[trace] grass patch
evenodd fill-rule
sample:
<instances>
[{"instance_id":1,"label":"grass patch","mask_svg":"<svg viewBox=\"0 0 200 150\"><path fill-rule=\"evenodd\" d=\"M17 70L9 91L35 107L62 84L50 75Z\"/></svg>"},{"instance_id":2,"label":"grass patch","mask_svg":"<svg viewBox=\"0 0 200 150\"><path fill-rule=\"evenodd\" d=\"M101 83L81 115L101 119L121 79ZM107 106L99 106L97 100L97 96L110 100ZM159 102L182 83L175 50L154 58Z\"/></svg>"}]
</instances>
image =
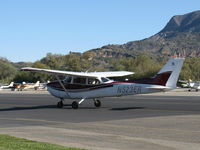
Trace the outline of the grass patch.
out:
<instances>
[{"instance_id":1,"label":"grass patch","mask_svg":"<svg viewBox=\"0 0 200 150\"><path fill-rule=\"evenodd\" d=\"M72 148L67 148L63 146L61 146L54 144L45 143L41 142L37 142L20 138L15 137L6 135L0 135L0 150L82 150L84 149Z\"/></svg>"}]
</instances>

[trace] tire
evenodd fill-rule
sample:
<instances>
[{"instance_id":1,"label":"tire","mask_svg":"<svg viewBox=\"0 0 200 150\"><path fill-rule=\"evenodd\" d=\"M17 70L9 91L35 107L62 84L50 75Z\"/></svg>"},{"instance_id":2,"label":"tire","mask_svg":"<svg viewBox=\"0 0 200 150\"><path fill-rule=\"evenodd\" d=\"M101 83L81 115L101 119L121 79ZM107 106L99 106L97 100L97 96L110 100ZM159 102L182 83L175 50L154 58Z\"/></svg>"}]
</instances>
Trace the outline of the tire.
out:
<instances>
[{"instance_id":1,"label":"tire","mask_svg":"<svg viewBox=\"0 0 200 150\"><path fill-rule=\"evenodd\" d=\"M64 107L63 106L63 102L61 101L57 103L57 107L60 108Z\"/></svg>"},{"instance_id":2,"label":"tire","mask_svg":"<svg viewBox=\"0 0 200 150\"><path fill-rule=\"evenodd\" d=\"M75 101L73 102L72 103L72 108L74 109L78 109L78 105L79 106L77 102Z\"/></svg>"},{"instance_id":3,"label":"tire","mask_svg":"<svg viewBox=\"0 0 200 150\"><path fill-rule=\"evenodd\" d=\"M101 108L101 101L97 100L96 99L94 103L95 107L99 108L100 106Z\"/></svg>"}]
</instances>

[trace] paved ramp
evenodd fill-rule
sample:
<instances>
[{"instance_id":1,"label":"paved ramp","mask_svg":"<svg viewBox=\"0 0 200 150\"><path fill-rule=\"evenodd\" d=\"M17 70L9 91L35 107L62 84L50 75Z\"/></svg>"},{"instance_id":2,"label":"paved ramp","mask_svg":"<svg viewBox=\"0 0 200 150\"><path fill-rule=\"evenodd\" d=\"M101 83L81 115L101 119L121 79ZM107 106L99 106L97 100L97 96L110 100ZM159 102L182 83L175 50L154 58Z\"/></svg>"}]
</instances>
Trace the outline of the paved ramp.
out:
<instances>
[{"instance_id":1,"label":"paved ramp","mask_svg":"<svg viewBox=\"0 0 200 150\"><path fill-rule=\"evenodd\" d=\"M33 94L24 92L20 93L0 93L0 133L3 133L34 140L48 142L68 146L78 147L90 149L109 149L118 150L116 149L130 150L134 149L139 150L170 150L174 149L187 150L198 150L200 146L200 101L198 93L194 92L194 96L181 96L188 93L185 92L169 93L165 93L164 96L159 94L144 96L132 96L117 98L108 98L102 99L102 108L98 109L93 106L93 101L87 101L80 106L80 109L74 110L69 106L65 106L62 110L54 107L58 100L47 94L37 93Z\"/></svg>"}]
</instances>

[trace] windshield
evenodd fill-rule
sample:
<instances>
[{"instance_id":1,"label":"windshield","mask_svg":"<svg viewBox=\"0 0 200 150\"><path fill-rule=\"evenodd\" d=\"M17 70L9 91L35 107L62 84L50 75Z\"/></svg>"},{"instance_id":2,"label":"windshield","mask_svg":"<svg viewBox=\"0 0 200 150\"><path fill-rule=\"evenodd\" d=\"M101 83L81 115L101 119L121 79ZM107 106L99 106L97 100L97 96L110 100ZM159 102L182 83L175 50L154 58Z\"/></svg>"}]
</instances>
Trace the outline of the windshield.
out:
<instances>
[{"instance_id":1,"label":"windshield","mask_svg":"<svg viewBox=\"0 0 200 150\"><path fill-rule=\"evenodd\" d=\"M111 81L107 78L103 77L101 78L102 82L106 82Z\"/></svg>"}]
</instances>

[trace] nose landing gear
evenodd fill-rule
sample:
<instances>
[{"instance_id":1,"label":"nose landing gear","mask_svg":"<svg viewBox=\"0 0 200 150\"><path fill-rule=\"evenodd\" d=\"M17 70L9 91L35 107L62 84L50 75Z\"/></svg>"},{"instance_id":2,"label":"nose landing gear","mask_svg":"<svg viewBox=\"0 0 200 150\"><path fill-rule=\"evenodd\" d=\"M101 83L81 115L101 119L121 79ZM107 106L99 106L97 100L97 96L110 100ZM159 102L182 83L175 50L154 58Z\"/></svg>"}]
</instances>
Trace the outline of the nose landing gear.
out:
<instances>
[{"instance_id":1,"label":"nose landing gear","mask_svg":"<svg viewBox=\"0 0 200 150\"><path fill-rule=\"evenodd\" d=\"M72 108L74 109L78 109L79 104L77 103L79 102L73 101L72 104Z\"/></svg>"},{"instance_id":2,"label":"nose landing gear","mask_svg":"<svg viewBox=\"0 0 200 150\"><path fill-rule=\"evenodd\" d=\"M86 99L81 99L79 102L75 101L72 102L72 108L74 109L78 109L79 105Z\"/></svg>"}]
</instances>

